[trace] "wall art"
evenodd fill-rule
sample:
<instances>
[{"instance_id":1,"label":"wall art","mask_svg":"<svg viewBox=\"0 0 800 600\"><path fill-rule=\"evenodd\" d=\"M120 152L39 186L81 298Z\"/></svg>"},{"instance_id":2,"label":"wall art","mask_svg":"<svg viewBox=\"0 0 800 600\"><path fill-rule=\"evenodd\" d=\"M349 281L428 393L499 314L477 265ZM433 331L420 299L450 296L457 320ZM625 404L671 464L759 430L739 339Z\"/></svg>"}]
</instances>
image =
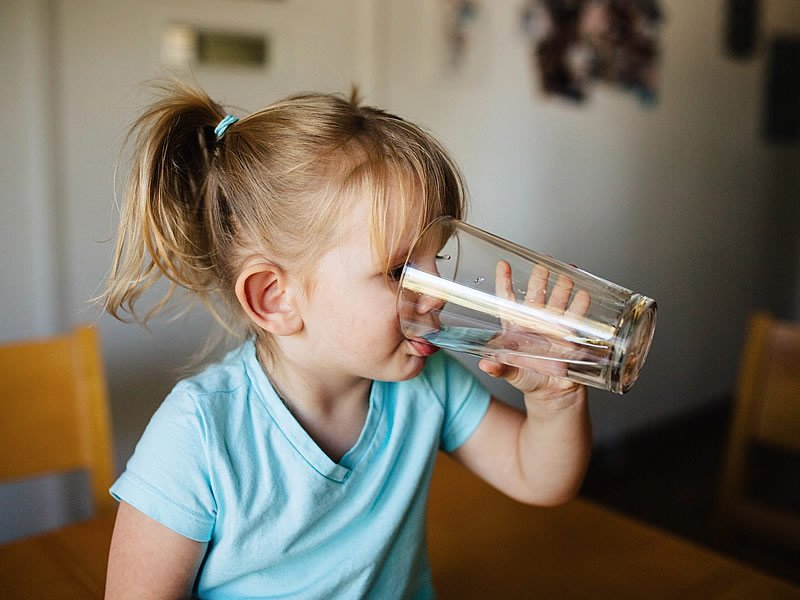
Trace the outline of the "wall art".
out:
<instances>
[{"instance_id":1,"label":"wall art","mask_svg":"<svg viewBox=\"0 0 800 600\"><path fill-rule=\"evenodd\" d=\"M653 104L657 98L659 83L659 29L664 17L657 0L526 0L520 15L521 25L530 42L532 64L544 93L578 102L585 101L593 82L600 81L631 92L645 105Z\"/></svg>"}]
</instances>

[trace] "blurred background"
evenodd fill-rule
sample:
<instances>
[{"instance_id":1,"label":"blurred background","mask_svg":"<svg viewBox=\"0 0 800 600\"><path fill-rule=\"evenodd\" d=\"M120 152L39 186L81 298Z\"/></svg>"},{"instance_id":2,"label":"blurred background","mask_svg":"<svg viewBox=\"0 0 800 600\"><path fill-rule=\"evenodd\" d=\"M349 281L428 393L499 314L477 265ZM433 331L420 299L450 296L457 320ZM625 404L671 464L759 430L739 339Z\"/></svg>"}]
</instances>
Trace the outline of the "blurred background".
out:
<instances>
[{"instance_id":1,"label":"blurred background","mask_svg":"<svg viewBox=\"0 0 800 600\"><path fill-rule=\"evenodd\" d=\"M634 389L625 396L590 391L596 450L583 495L785 576L797 578L798 548L746 538L718 540L709 529L748 317L758 308L784 319L800 319L800 3L796 0L725 0L641 2L652 13L645 25L651 51L634 80L586 74L586 52L570 54L577 85L548 87L540 50L560 25L550 11L559 2L405 0L199 0L0 0L0 276L0 342L49 335L85 322L99 323L110 391L117 470L122 470L149 418L211 329L211 320L199 311L180 321L156 320L149 330L116 322L91 305L110 266L117 215L114 199L124 180L125 161L115 176L115 165L126 128L150 98L142 82L163 75L191 76L219 102L244 115L289 93L305 90L345 92L356 82L366 100L425 126L446 144L462 167L473 199L469 222L652 297L659 301L659 323L648 363ZM86 484L80 473L72 477L21 482L0 489L0 541L80 517L87 509L77 490ZM503 383L486 382L499 397L517 405L521 398Z\"/></svg>"}]
</instances>

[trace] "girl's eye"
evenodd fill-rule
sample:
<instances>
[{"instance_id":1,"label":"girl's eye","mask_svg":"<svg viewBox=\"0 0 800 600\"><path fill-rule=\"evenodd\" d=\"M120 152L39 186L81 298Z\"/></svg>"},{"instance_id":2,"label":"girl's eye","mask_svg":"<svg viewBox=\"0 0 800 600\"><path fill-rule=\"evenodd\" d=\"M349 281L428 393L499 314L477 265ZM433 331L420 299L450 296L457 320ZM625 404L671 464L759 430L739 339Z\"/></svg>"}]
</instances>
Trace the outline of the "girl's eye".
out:
<instances>
[{"instance_id":1,"label":"girl's eye","mask_svg":"<svg viewBox=\"0 0 800 600\"><path fill-rule=\"evenodd\" d=\"M394 281L399 281L402 275L403 271L404 265L400 265L393 268L388 271L388 278Z\"/></svg>"}]
</instances>

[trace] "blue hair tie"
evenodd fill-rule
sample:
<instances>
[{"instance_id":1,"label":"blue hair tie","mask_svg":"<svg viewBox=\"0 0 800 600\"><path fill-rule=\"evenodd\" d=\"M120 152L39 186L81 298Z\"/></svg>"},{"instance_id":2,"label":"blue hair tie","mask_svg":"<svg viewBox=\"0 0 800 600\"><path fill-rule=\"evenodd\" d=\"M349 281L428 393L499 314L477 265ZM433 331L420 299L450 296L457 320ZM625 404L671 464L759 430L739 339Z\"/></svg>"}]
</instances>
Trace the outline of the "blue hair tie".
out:
<instances>
[{"instance_id":1,"label":"blue hair tie","mask_svg":"<svg viewBox=\"0 0 800 600\"><path fill-rule=\"evenodd\" d=\"M240 119L232 115L228 114L221 120L214 130L217 140L221 140L229 126L235 123Z\"/></svg>"}]
</instances>

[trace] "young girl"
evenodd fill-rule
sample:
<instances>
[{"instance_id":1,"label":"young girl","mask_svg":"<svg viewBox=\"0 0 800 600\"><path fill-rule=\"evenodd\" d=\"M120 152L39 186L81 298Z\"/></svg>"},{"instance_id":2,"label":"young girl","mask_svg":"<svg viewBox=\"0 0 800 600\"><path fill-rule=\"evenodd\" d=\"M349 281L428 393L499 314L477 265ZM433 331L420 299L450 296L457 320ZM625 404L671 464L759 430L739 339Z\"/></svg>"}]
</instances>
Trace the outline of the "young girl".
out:
<instances>
[{"instance_id":1,"label":"young girl","mask_svg":"<svg viewBox=\"0 0 800 600\"><path fill-rule=\"evenodd\" d=\"M426 496L437 451L441 449L510 497L540 505L562 504L577 492L588 460L590 439L586 394L582 386L483 360L480 368L525 391L525 415L491 398L466 368L421 340L406 340L399 331L395 282L413 241L424 226L440 215L463 216L465 196L461 175L443 147L420 128L392 114L331 94L294 95L237 121L199 90L175 83L164 86L164 95L134 125L135 153L122 216L116 257L105 300L113 316L134 315L137 298L161 277L198 295L229 330L241 330L246 341L216 364L177 384L153 417L126 468L110 491L120 502L109 558L107 598L429 598L434 595L425 547ZM566 310L572 282L560 279L547 302L554 310ZM498 288L506 284L508 271L498 267ZM437 307L419 305L420 314Z\"/></svg>"}]
</instances>

